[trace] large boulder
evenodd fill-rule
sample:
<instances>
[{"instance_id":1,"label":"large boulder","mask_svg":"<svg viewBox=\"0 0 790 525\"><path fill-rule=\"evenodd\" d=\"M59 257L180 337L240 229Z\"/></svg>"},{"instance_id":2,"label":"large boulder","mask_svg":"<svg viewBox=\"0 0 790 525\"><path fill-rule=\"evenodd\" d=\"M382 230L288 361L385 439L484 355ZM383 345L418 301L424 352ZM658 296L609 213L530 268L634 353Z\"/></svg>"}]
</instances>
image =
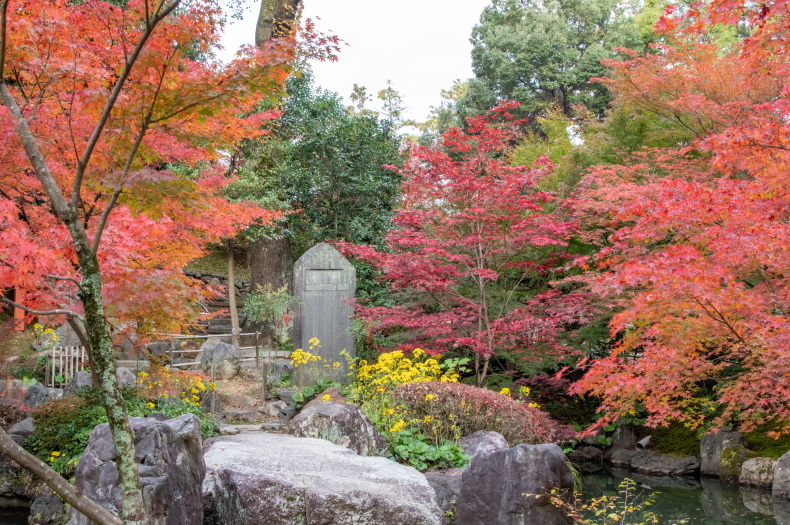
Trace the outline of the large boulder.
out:
<instances>
[{"instance_id":1,"label":"large boulder","mask_svg":"<svg viewBox=\"0 0 790 525\"><path fill-rule=\"evenodd\" d=\"M224 380L233 378L240 372L240 357L238 348L229 344L220 341L219 338L208 338L205 343L201 346L202 353L201 358L201 368L204 374L212 375L214 379Z\"/></svg>"},{"instance_id":2,"label":"large boulder","mask_svg":"<svg viewBox=\"0 0 790 525\"><path fill-rule=\"evenodd\" d=\"M740 446L745 447L746 443L742 433L725 430L719 430L719 431L703 435L700 444L700 474L704 476L720 476L721 460L721 456L725 449L735 446Z\"/></svg>"},{"instance_id":3,"label":"large boulder","mask_svg":"<svg viewBox=\"0 0 790 525\"><path fill-rule=\"evenodd\" d=\"M116 376L118 380L119 387L124 388L131 388L136 386L137 380L137 376L129 368L123 367L118 367L116 370Z\"/></svg>"},{"instance_id":4,"label":"large boulder","mask_svg":"<svg viewBox=\"0 0 790 525\"><path fill-rule=\"evenodd\" d=\"M479 455L486 455L501 450L506 450L510 448L507 442L503 436L497 432L493 431L480 430L462 438L458 443L463 452L473 458Z\"/></svg>"},{"instance_id":5,"label":"large boulder","mask_svg":"<svg viewBox=\"0 0 790 525\"><path fill-rule=\"evenodd\" d=\"M567 455L568 460L577 465L581 468L583 472L594 472L603 469L603 451L599 448L592 446L583 446L569 452Z\"/></svg>"},{"instance_id":6,"label":"large boulder","mask_svg":"<svg viewBox=\"0 0 790 525\"><path fill-rule=\"evenodd\" d=\"M63 501L47 486L43 486L30 507L30 515L28 519L29 525L62 525L68 518L68 512Z\"/></svg>"},{"instance_id":7,"label":"large boulder","mask_svg":"<svg viewBox=\"0 0 790 525\"><path fill-rule=\"evenodd\" d=\"M23 445L23 444L27 438L34 434L35 430L34 425L34 420L31 416L10 427L7 432L13 441L19 445Z\"/></svg>"},{"instance_id":8,"label":"large boulder","mask_svg":"<svg viewBox=\"0 0 790 525\"><path fill-rule=\"evenodd\" d=\"M443 517L435 499L434 492L423 475L414 469L380 457L362 457L345 448L322 440L259 432L243 432L236 435L214 438L206 442L205 460L208 473L203 484L204 508L204 525L291 525L295 524L370 525L439 525Z\"/></svg>"},{"instance_id":9,"label":"large boulder","mask_svg":"<svg viewBox=\"0 0 790 525\"><path fill-rule=\"evenodd\" d=\"M49 398L49 389L44 385L40 383L36 383L28 388L25 393L23 409L29 412L45 403Z\"/></svg>"},{"instance_id":10,"label":"large boulder","mask_svg":"<svg viewBox=\"0 0 790 525\"><path fill-rule=\"evenodd\" d=\"M465 469L459 468L448 468L425 472L425 476L430 486L434 489L438 505L445 515L444 523L451 523L449 516L455 516L456 512L456 503L458 495L460 492L462 475Z\"/></svg>"},{"instance_id":11,"label":"large boulder","mask_svg":"<svg viewBox=\"0 0 790 525\"><path fill-rule=\"evenodd\" d=\"M618 450L610 458L611 463L614 468L625 469L648 475L661 476L691 476L696 474L700 467L699 457L673 457L660 454L654 451L644 450Z\"/></svg>"},{"instance_id":12,"label":"large boulder","mask_svg":"<svg viewBox=\"0 0 790 525\"><path fill-rule=\"evenodd\" d=\"M475 457L462 476L461 487L456 506L456 525L511 525L522 524L565 525L573 522L564 513L549 503L547 494L553 489L558 489L562 495L566 496L573 492L574 484L573 476L566 462L562 450L556 444L522 445L505 450L501 450Z\"/></svg>"},{"instance_id":13,"label":"large boulder","mask_svg":"<svg viewBox=\"0 0 790 525\"><path fill-rule=\"evenodd\" d=\"M148 518L147 525L180 525L201 523L203 507L201 487L205 474L200 433L200 422L196 415L186 414L174 419L150 418L129 418L135 439L136 456L143 492L143 501ZM108 424L100 424L91 433L88 445L76 469L77 489L104 507L117 513L120 506L120 492L118 486L118 475L113 443ZM94 523L76 510L72 510L71 518L67 525L89 525Z\"/></svg>"},{"instance_id":14,"label":"large boulder","mask_svg":"<svg viewBox=\"0 0 790 525\"><path fill-rule=\"evenodd\" d=\"M24 381L17 379L6 379L4 380L0 380L0 402L11 405L17 408L21 408L24 406L25 396L29 386Z\"/></svg>"},{"instance_id":15,"label":"large boulder","mask_svg":"<svg viewBox=\"0 0 790 525\"><path fill-rule=\"evenodd\" d=\"M339 404L331 402L323 402L307 407L297 414L290 422L288 426L292 435L299 437L307 437L323 439L352 450L362 456L386 456L389 450L387 441L376 429L373 424L357 404Z\"/></svg>"},{"instance_id":16,"label":"large boulder","mask_svg":"<svg viewBox=\"0 0 790 525\"><path fill-rule=\"evenodd\" d=\"M738 483L744 462L757 456L756 453L742 446L732 446L724 449L720 457L720 465L719 469L721 481L728 483Z\"/></svg>"},{"instance_id":17,"label":"large boulder","mask_svg":"<svg viewBox=\"0 0 790 525\"><path fill-rule=\"evenodd\" d=\"M93 386L93 381L91 373L82 369L76 373L68 384L64 387L63 392L64 396L74 395L86 388L89 388Z\"/></svg>"},{"instance_id":18,"label":"large boulder","mask_svg":"<svg viewBox=\"0 0 790 525\"><path fill-rule=\"evenodd\" d=\"M754 457L745 461L742 465L738 482L742 485L757 487L769 488L773 485L774 479L774 470L776 461L771 458L765 457Z\"/></svg>"},{"instance_id":19,"label":"large boulder","mask_svg":"<svg viewBox=\"0 0 790 525\"><path fill-rule=\"evenodd\" d=\"M619 451L632 449L636 440L636 434L633 426L628 424L618 424L610 437L612 441L610 445L605 449L604 456L606 460L610 459L615 452Z\"/></svg>"},{"instance_id":20,"label":"large boulder","mask_svg":"<svg viewBox=\"0 0 790 525\"><path fill-rule=\"evenodd\" d=\"M774 498L779 499L790 500L790 451L781 456L774 466L772 492Z\"/></svg>"}]
</instances>

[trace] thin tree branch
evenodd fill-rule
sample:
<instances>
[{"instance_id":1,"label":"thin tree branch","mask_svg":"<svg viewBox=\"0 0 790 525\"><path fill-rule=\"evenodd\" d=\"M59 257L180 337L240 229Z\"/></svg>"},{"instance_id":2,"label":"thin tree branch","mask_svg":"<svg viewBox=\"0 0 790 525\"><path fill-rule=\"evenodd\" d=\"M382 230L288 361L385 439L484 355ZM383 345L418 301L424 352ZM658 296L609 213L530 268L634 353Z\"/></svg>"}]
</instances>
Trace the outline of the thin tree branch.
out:
<instances>
[{"instance_id":1,"label":"thin tree branch","mask_svg":"<svg viewBox=\"0 0 790 525\"><path fill-rule=\"evenodd\" d=\"M127 61L108 99L91 136L88 141L82 156L79 161L73 184L71 201L75 210L79 199L83 178L92 154L109 119L110 114L116 103L130 72L159 22L169 15L179 4L181 0L175 0L171 5L161 11L158 9L152 20L147 16L146 23L146 28Z\"/></svg>"},{"instance_id":2,"label":"thin tree branch","mask_svg":"<svg viewBox=\"0 0 790 525\"><path fill-rule=\"evenodd\" d=\"M50 274L45 276L47 278L51 279L64 281L68 281L73 283L79 287L81 286L81 283L74 278L70 277L66 277L55 275Z\"/></svg>"},{"instance_id":3,"label":"thin tree branch","mask_svg":"<svg viewBox=\"0 0 790 525\"><path fill-rule=\"evenodd\" d=\"M79 314L70 310L50 310L44 311L31 309L4 297L0 296L0 301L1 301L13 307L18 308L31 314L40 316L47 315L65 315L77 318L82 321L85 319Z\"/></svg>"}]
</instances>

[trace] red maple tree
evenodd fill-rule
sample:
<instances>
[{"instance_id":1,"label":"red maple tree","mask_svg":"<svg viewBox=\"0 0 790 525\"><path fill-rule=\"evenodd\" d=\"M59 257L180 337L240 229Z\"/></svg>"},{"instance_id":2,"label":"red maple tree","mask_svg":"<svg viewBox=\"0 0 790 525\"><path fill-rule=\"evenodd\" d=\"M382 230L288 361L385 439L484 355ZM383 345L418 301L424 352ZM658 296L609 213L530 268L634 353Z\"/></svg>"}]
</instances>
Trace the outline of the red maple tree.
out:
<instances>
[{"instance_id":1,"label":"red maple tree","mask_svg":"<svg viewBox=\"0 0 790 525\"><path fill-rule=\"evenodd\" d=\"M770 2L760 5L728 0L696 5L683 19L664 18L659 26L668 33L655 54L609 63L616 74L606 83L617 95L616 103L637 105L693 130L698 138L693 144L668 150L647 150L637 153L626 166L598 166L582 181L581 198L577 202L591 240L597 238L603 249L593 264L603 272L596 289L604 295L620 298L625 310L613 317L611 331L617 341L610 357L595 361L573 391L597 394L603 400L601 425L645 407L650 425L676 420L692 426L738 424L746 431L763 422L780 423L779 432L790 431L790 257L786 256L790 233L790 197L786 176L790 155L788 108L788 58L783 51L788 44L787 2ZM706 34L710 23L736 23L742 17L751 23L752 34L727 53L717 47Z\"/></svg>"},{"instance_id":2,"label":"red maple tree","mask_svg":"<svg viewBox=\"0 0 790 525\"><path fill-rule=\"evenodd\" d=\"M407 352L416 346L437 353L453 350L473 354L478 386L490 371L490 359L496 355L539 361L549 357L559 360L576 352L556 340L559 329L586 321L591 312L584 294L552 290L539 294L524 292L530 279L552 275L568 257L568 244L578 230L574 221L565 219L561 210L554 209L554 194L541 190L538 183L552 170L547 161L535 167L509 165L507 156L519 135L519 125L508 112L518 104L510 102L493 109L490 115L470 118L467 131L455 128L444 134L443 148L412 146L401 174L405 178L403 204L393 220L394 229L386 238L384 249L340 243L341 249L383 271L382 277L405 303L394 307L370 307L358 304L357 315L367 321L373 332L390 335Z\"/></svg>"}]
</instances>

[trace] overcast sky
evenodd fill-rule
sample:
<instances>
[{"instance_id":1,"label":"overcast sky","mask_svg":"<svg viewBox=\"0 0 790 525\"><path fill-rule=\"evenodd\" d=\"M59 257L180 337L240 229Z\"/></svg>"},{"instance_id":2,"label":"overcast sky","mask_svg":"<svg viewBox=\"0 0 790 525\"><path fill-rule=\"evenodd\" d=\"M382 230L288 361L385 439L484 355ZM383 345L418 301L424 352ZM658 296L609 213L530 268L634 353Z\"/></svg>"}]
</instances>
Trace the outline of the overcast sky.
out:
<instances>
[{"instance_id":1,"label":"overcast sky","mask_svg":"<svg viewBox=\"0 0 790 525\"><path fill-rule=\"evenodd\" d=\"M491 0L304 0L303 17L317 19L318 27L325 32L334 33L346 41L337 63L315 63L314 70L317 84L341 95L347 100L354 83L366 86L370 95L385 87L387 80L392 80L395 88L405 97L406 117L422 122L428 115L430 106L439 105L441 89L450 89L455 79L466 79L472 76L469 37L473 26L479 19L480 12ZM241 44L253 44L258 5L249 10L243 21L234 23L227 30L222 44L231 55Z\"/></svg>"}]
</instances>

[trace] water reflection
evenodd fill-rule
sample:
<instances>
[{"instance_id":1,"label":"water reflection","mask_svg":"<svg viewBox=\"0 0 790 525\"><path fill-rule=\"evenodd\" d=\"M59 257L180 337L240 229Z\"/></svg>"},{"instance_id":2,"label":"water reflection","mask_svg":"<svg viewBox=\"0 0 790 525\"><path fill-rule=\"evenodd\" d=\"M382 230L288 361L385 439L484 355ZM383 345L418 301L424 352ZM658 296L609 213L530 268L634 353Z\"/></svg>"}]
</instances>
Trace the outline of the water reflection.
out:
<instances>
[{"instance_id":1,"label":"water reflection","mask_svg":"<svg viewBox=\"0 0 790 525\"><path fill-rule=\"evenodd\" d=\"M684 518L689 525L790 525L790 502L772 500L770 491L723 484L714 479L698 479L682 477L658 477L641 475L636 473L616 470L603 470L596 473L584 474L584 498L591 498L617 494L619 485L626 477L632 479L638 484L640 492L639 502L649 498L655 502L649 509L660 517L660 523L664 525L678 524Z\"/></svg>"}]
</instances>

